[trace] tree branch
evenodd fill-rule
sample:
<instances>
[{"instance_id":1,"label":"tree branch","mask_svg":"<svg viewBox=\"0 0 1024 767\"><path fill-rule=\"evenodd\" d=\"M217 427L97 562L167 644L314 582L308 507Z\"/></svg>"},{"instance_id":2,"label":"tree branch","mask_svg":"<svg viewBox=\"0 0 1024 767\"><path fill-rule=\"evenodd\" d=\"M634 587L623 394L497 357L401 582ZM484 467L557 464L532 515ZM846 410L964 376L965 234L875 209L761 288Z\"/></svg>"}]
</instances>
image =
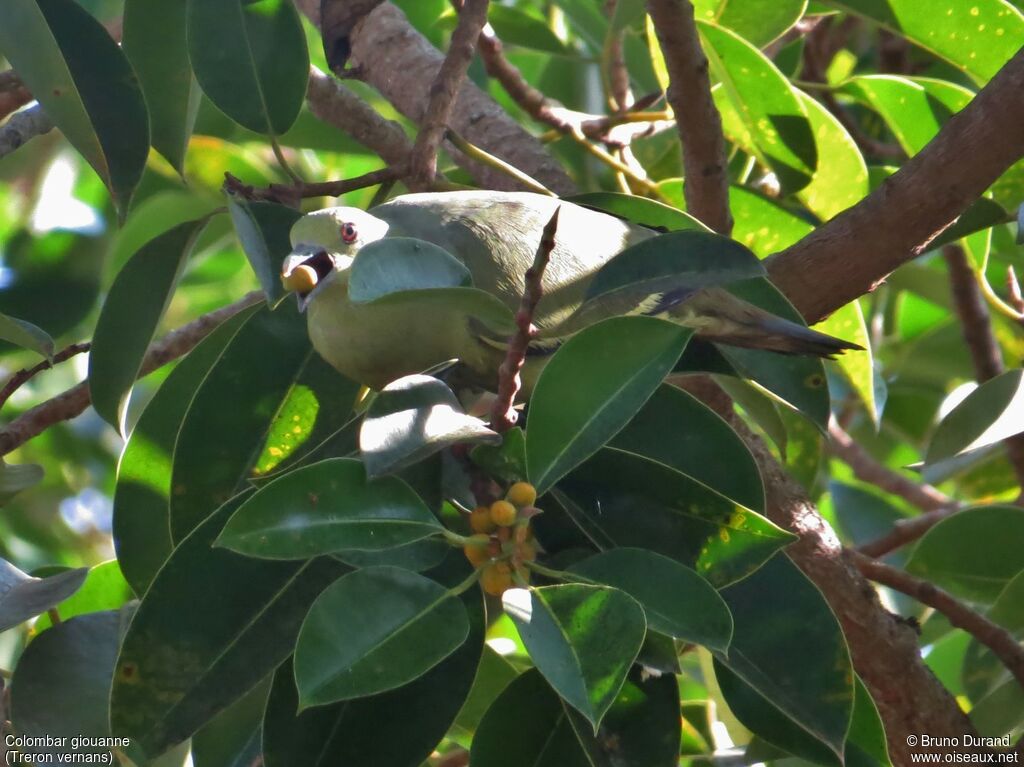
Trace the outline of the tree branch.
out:
<instances>
[{"instance_id":1,"label":"tree branch","mask_svg":"<svg viewBox=\"0 0 1024 767\"><path fill-rule=\"evenodd\" d=\"M0 431L0 455L5 455L56 423L74 418L85 410L92 402L87 381L83 381L59 395L32 408L15 419ZM139 376L144 376L171 361L186 354L221 323L242 310L263 300L263 292L253 291L237 301L200 317L168 334L150 346L143 360Z\"/></svg>"},{"instance_id":2,"label":"tree branch","mask_svg":"<svg viewBox=\"0 0 1024 767\"><path fill-rule=\"evenodd\" d=\"M1024 50L1018 52L963 110L951 118L932 141L860 203L842 213L795 244L766 260L770 278L788 297L811 325L841 306L875 288L893 269L925 252L927 245L988 188L1003 172L1024 155L1024 133L1018 129L1024 121Z\"/></svg>"},{"instance_id":3,"label":"tree branch","mask_svg":"<svg viewBox=\"0 0 1024 767\"><path fill-rule=\"evenodd\" d=\"M54 355L52 359L45 360L30 368L23 369L13 374L0 391L0 409L18 389L37 374L90 349L92 345L87 342L73 344Z\"/></svg>"},{"instance_id":4,"label":"tree branch","mask_svg":"<svg viewBox=\"0 0 1024 767\"><path fill-rule=\"evenodd\" d=\"M448 51L429 89L429 100L420 123L420 129L409 164L411 187L419 189L429 185L436 172L438 151L452 118L455 102L476 48L476 42L487 20L488 0L466 0L459 14L457 26L451 37Z\"/></svg>"},{"instance_id":5,"label":"tree branch","mask_svg":"<svg viewBox=\"0 0 1024 767\"><path fill-rule=\"evenodd\" d=\"M0 127L0 158L4 157L17 149L32 138L47 133L55 127L53 123L38 104L34 106L12 115L6 123Z\"/></svg>"},{"instance_id":6,"label":"tree branch","mask_svg":"<svg viewBox=\"0 0 1024 767\"><path fill-rule=\"evenodd\" d=\"M33 99L32 95L24 85L18 75L12 70L0 71L0 121L8 115L19 109Z\"/></svg>"},{"instance_id":7,"label":"tree branch","mask_svg":"<svg viewBox=\"0 0 1024 767\"><path fill-rule=\"evenodd\" d=\"M674 111L683 151L684 189L687 211L717 232L728 235L732 229L733 223L729 207L726 145L721 126L721 119L711 95L707 59L702 50L695 22L693 5L687 0L648 0L647 5L664 56L670 79L667 98Z\"/></svg>"},{"instance_id":8,"label":"tree branch","mask_svg":"<svg viewBox=\"0 0 1024 767\"><path fill-rule=\"evenodd\" d=\"M969 607L948 593L929 582L915 577L903 571L858 553L851 552L850 556L860 571L871 580L897 590L938 611L948 618L953 625L966 631L991 650L996 655L1022 686L1024 686L1024 647L1005 629Z\"/></svg>"}]
</instances>

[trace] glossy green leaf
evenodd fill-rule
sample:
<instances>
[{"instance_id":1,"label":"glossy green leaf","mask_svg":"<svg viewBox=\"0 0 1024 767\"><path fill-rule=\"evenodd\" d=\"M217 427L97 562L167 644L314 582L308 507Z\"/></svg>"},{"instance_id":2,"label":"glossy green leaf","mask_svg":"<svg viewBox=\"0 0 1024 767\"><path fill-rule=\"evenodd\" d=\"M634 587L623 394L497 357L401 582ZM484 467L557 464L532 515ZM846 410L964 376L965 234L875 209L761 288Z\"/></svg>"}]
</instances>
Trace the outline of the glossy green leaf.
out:
<instances>
[{"instance_id":1,"label":"glossy green leaf","mask_svg":"<svg viewBox=\"0 0 1024 767\"><path fill-rule=\"evenodd\" d=\"M835 362L865 407L869 417L878 429L880 417L879 407L875 397L875 373L873 355L870 349L870 340L862 309L859 302L853 301L838 309L816 326L816 330L859 344L866 351L840 355Z\"/></svg>"},{"instance_id":2,"label":"glossy green leaf","mask_svg":"<svg viewBox=\"0 0 1024 767\"><path fill-rule=\"evenodd\" d=\"M119 609L134 598L131 588L122 574L117 560L109 560L90 568L80 588L72 595L56 606L57 613L63 621L79 615ZM33 627L35 632L41 632L52 625L49 614L44 613L39 616Z\"/></svg>"},{"instance_id":3,"label":"glossy green leaf","mask_svg":"<svg viewBox=\"0 0 1024 767\"><path fill-rule=\"evenodd\" d=\"M695 18L701 21L716 23L733 31L756 46L761 47L774 40L795 24L803 14L808 0L697 0L693 3Z\"/></svg>"},{"instance_id":4,"label":"glossy green leaf","mask_svg":"<svg viewBox=\"0 0 1024 767\"><path fill-rule=\"evenodd\" d=\"M194 394L205 376L239 328L259 307L252 307L237 314L222 323L175 367L147 405L131 433L120 458L113 501L113 540L123 574L138 596L144 594L156 573L173 549L170 526L170 509L172 457L179 428Z\"/></svg>"},{"instance_id":5,"label":"glossy green leaf","mask_svg":"<svg viewBox=\"0 0 1024 767\"><path fill-rule=\"evenodd\" d=\"M50 335L34 324L0 313L0 340L6 341L22 348L33 351L48 359L52 357L54 350L54 342Z\"/></svg>"},{"instance_id":6,"label":"glossy green leaf","mask_svg":"<svg viewBox=\"0 0 1024 767\"><path fill-rule=\"evenodd\" d=\"M811 182L818 160L813 132L805 109L784 75L753 45L729 30L709 23L698 23L712 73L721 85L713 91L715 103L722 117L723 130L730 139L757 158L774 172L784 192L791 193L804 188Z\"/></svg>"},{"instance_id":7,"label":"glossy green leaf","mask_svg":"<svg viewBox=\"0 0 1024 767\"><path fill-rule=\"evenodd\" d=\"M221 712L196 733L191 740L191 752L193 767L250 767L262 757L262 733L263 715L270 690L271 677L267 677L243 697Z\"/></svg>"},{"instance_id":8,"label":"glossy green leaf","mask_svg":"<svg viewBox=\"0 0 1024 767\"><path fill-rule=\"evenodd\" d=\"M470 753L471 763L499 767L657 767L674 767L679 761L679 693L674 676L668 675L641 681L638 669L632 672L605 717L596 738L584 718L562 702L537 670L529 670L509 684L487 712L473 740Z\"/></svg>"},{"instance_id":9,"label":"glossy green leaf","mask_svg":"<svg viewBox=\"0 0 1024 767\"><path fill-rule=\"evenodd\" d=\"M395 292L471 286L472 282L470 272L463 263L442 248L430 242L409 237L389 237L368 244L360 249L357 257L353 262L349 278L349 297L355 303L366 303Z\"/></svg>"},{"instance_id":10,"label":"glossy green leaf","mask_svg":"<svg viewBox=\"0 0 1024 767\"><path fill-rule=\"evenodd\" d=\"M802 203L821 220L826 221L855 204L867 195L869 190L867 166L856 143L835 116L817 101L804 93L796 91L807 114L817 147L818 164L810 184L797 194Z\"/></svg>"},{"instance_id":11,"label":"glossy green leaf","mask_svg":"<svg viewBox=\"0 0 1024 767\"><path fill-rule=\"evenodd\" d=\"M1024 431L1024 370L1018 368L1004 373L980 385L947 414L936 429L926 453L925 460L927 464L933 464L966 452L982 448Z\"/></svg>"},{"instance_id":12,"label":"glossy green leaf","mask_svg":"<svg viewBox=\"0 0 1024 767\"><path fill-rule=\"evenodd\" d=\"M149 122L144 99L134 72L125 56L100 23L74 0L10 0L5 3L4 23L0 27L0 53L5 56L54 123L96 171L109 189L121 218L125 217L132 194L142 175L149 148Z\"/></svg>"},{"instance_id":13,"label":"glossy green leaf","mask_svg":"<svg viewBox=\"0 0 1024 767\"><path fill-rule=\"evenodd\" d=\"M326 557L307 562L278 562L248 558L211 545L244 496L231 501L195 529L174 551L147 591L124 638L115 673L111 697L111 723L115 735L129 738L148 755L155 755L180 742L253 687L292 653L302 620L316 596L345 570L343 565Z\"/></svg>"},{"instance_id":14,"label":"glossy green leaf","mask_svg":"<svg viewBox=\"0 0 1024 767\"><path fill-rule=\"evenodd\" d=\"M112 675L125 616L118 610L78 616L42 633L27 648L17 664L11 686L11 721L19 736L38 738L64 738L63 743L48 747L41 742L39 747L24 750L49 755L48 764L60 764L61 756L74 755L77 759L87 758L92 763L106 763L99 760L113 758L109 749L86 747L72 750L70 740L75 737L109 738L111 734L107 717Z\"/></svg>"},{"instance_id":15,"label":"glossy green leaf","mask_svg":"<svg viewBox=\"0 0 1024 767\"><path fill-rule=\"evenodd\" d=\"M701 221L683 211L652 199L619 193L601 192L589 192L566 197L566 200L582 206L599 210L624 218L631 222L662 231L696 230L701 231L710 231Z\"/></svg>"},{"instance_id":16,"label":"glossy green leaf","mask_svg":"<svg viewBox=\"0 0 1024 767\"><path fill-rule=\"evenodd\" d=\"M367 696L398 688L418 678L449 656L465 641L469 628L465 607L451 591L432 580L404 569L382 566L361 569L343 576L322 593L312 605L299 635L295 651L295 676L301 708Z\"/></svg>"},{"instance_id":17,"label":"glossy green leaf","mask_svg":"<svg viewBox=\"0 0 1024 767\"><path fill-rule=\"evenodd\" d=\"M286 294L281 283L281 265L291 250L289 236L290 228L301 216L301 212L289 207L267 202L249 201L233 196L228 196L228 210L238 238L270 306L276 306Z\"/></svg>"},{"instance_id":18,"label":"glossy green leaf","mask_svg":"<svg viewBox=\"0 0 1024 767\"><path fill-rule=\"evenodd\" d=\"M842 87L843 91L863 102L881 115L906 153L912 156L921 150L935 135L952 112L937 98L931 95L925 87L906 78L889 75L863 75L848 80Z\"/></svg>"},{"instance_id":19,"label":"glossy green leaf","mask_svg":"<svg viewBox=\"0 0 1024 767\"><path fill-rule=\"evenodd\" d=\"M4 631L20 624L42 613L64 601L81 587L88 573L88 568L79 568L59 573L46 578L34 578L23 572L4 559L0 559L0 631Z\"/></svg>"},{"instance_id":20,"label":"glossy green leaf","mask_svg":"<svg viewBox=\"0 0 1024 767\"><path fill-rule=\"evenodd\" d=\"M924 5L915 0L826 0L827 5L852 12L867 18L945 59L980 83L989 81L1009 58L1015 54L1024 35L1024 15L1007 0L940 0Z\"/></svg>"},{"instance_id":21,"label":"glossy green leaf","mask_svg":"<svg viewBox=\"0 0 1024 767\"><path fill-rule=\"evenodd\" d=\"M715 589L695 572L671 559L647 550L632 548L615 548L588 558L571 566L568 571L591 581L622 590L640 603L644 610L648 626L656 631L727 653L732 631L732 620L727 607Z\"/></svg>"},{"instance_id":22,"label":"glossy green leaf","mask_svg":"<svg viewBox=\"0 0 1024 767\"><path fill-rule=\"evenodd\" d=\"M845 758L847 765L873 764L885 767L891 764L885 730L877 707L861 678L857 676L855 680L855 696L854 707L847 739Z\"/></svg>"},{"instance_id":23,"label":"glossy green leaf","mask_svg":"<svg viewBox=\"0 0 1024 767\"><path fill-rule=\"evenodd\" d=\"M185 153L191 136L199 104L199 92L193 77L186 44L186 0L125 0L122 46L138 77L145 99L151 122L152 144L179 174L183 174Z\"/></svg>"},{"instance_id":24,"label":"glossy green leaf","mask_svg":"<svg viewBox=\"0 0 1024 767\"><path fill-rule=\"evenodd\" d=\"M278 670L265 714L263 751L265 767L327 767L331 765L372 764L387 767L420 764L442 739L466 699L483 650L484 614L479 591L471 589L460 597L469 615L469 634L458 649L425 674L407 685L377 695L306 709L297 714L299 703L292 666L289 662ZM401 737L395 737L395 722L401 720Z\"/></svg>"},{"instance_id":25,"label":"glossy green leaf","mask_svg":"<svg viewBox=\"0 0 1024 767\"><path fill-rule=\"evenodd\" d=\"M37 464L8 464L0 458L0 507L6 504L19 493L40 483L44 476L44 468Z\"/></svg>"},{"instance_id":26,"label":"glossy green leaf","mask_svg":"<svg viewBox=\"0 0 1024 767\"><path fill-rule=\"evenodd\" d=\"M197 79L204 92L219 109L244 127L262 134L278 136L288 130L296 120L305 96L309 67L309 56L305 37L297 11L292 3L285 0L227 0L223 2L188 0L187 17L187 36L189 56Z\"/></svg>"},{"instance_id":27,"label":"glossy green leaf","mask_svg":"<svg viewBox=\"0 0 1024 767\"><path fill-rule=\"evenodd\" d=\"M613 588L575 584L566 584L529 590L516 588L506 591L502 598L504 608L515 624L522 640L537 668L565 701L585 717L596 733L604 716L615 700L640 649L646 632L646 623L643 609L638 602L624 592Z\"/></svg>"},{"instance_id":28,"label":"glossy green leaf","mask_svg":"<svg viewBox=\"0 0 1024 767\"><path fill-rule=\"evenodd\" d=\"M470 457L474 464L483 469L488 476L507 483L513 483L526 477L526 450L525 435L521 427L513 427L502 434L502 442L499 446L481 445L474 447L470 453Z\"/></svg>"},{"instance_id":29,"label":"glossy green leaf","mask_svg":"<svg viewBox=\"0 0 1024 767\"><path fill-rule=\"evenodd\" d=\"M595 452L624 426L648 399L677 361L692 334L690 330L665 321L644 317L616 317L598 323L580 332L564 344L544 368L532 396L527 428L527 462L529 478L542 494L564 475Z\"/></svg>"},{"instance_id":30,"label":"glossy green leaf","mask_svg":"<svg viewBox=\"0 0 1024 767\"><path fill-rule=\"evenodd\" d=\"M194 396L175 443L172 473L171 518L172 538L179 540L253 478L258 478L293 465L339 431L350 419L357 386L341 376L313 351L307 335L305 318L288 302L272 313L264 307L249 318L224 351Z\"/></svg>"},{"instance_id":31,"label":"glossy green leaf","mask_svg":"<svg viewBox=\"0 0 1024 767\"><path fill-rule=\"evenodd\" d=\"M385 387L373 401L360 429L359 444L368 475L374 477L393 472L417 462L451 445L459 443L500 444L501 437L486 426L481 419L465 414L455 395L447 385L435 378L424 375L414 375L401 378Z\"/></svg>"},{"instance_id":32,"label":"glossy green leaf","mask_svg":"<svg viewBox=\"0 0 1024 767\"><path fill-rule=\"evenodd\" d=\"M650 549L693 569L718 587L750 574L792 539L791 535L756 513L719 494L714 490L660 463L617 449L605 448L558 484L559 494L571 502L569 512L574 521L599 549L626 546Z\"/></svg>"},{"instance_id":33,"label":"glossy green leaf","mask_svg":"<svg viewBox=\"0 0 1024 767\"><path fill-rule=\"evenodd\" d=\"M296 469L262 487L241 505L225 526L216 544L246 555L272 559L300 559L345 550L378 551L404 545L441 532L441 525L412 489L399 479L391 477L368 481L363 464L356 459L330 459Z\"/></svg>"},{"instance_id":34,"label":"glossy green leaf","mask_svg":"<svg viewBox=\"0 0 1024 767\"><path fill-rule=\"evenodd\" d=\"M1024 508L992 505L969 509L947 518L928 530L916 546L907 565L907 570L928 580L962 598L989 604L995 601L1006 586L1024 567L1024 551L1019 543L1024 535Z\"/></svg>"},{"instance_id":35,"label":"glossy green leaf","mask_svg":"<svg viewBox=\"0 0 1024 767\"><path fill-rule=\"evenodd\" d=\"M846 642L836 618L819 590L786 556L779 554L750 576L722 590L721 594L734 616L734 633L728 656L717 655L717 659L813 737L825 745L841 759L854 705L854 676Z\"/></svg>"},{"instance_id":36,"label":"glossy green leaf","mask_svg":"<svg viewBox=\"0 0 1024 767\"><path fill-rule=\"evenodd\" d=\"M183 224L155 238L140 249L118 274L103 305L96 327L89 357L89 385L93 406L98 414L124 436L125 430L124 420L129 393L141 369L145 354L174 292L194 243L206 223L206 219Z\"/></svg>"},{"instance_id":37,"label":"glossy green leaf","mask_svg":"<svg viewBox=\"0 0 1024 767\"><path fill-rule=\"evenodd\" d=\"M623 430L610 441L610 446L658 461L714 489L719 493L757 512L764 512L764 490L760 474L752 454L734 430L716 413L684 390L668 384L662 384ZM679 429L665 430L666 423L682 425Z\"/></svg>"}]
</instances>

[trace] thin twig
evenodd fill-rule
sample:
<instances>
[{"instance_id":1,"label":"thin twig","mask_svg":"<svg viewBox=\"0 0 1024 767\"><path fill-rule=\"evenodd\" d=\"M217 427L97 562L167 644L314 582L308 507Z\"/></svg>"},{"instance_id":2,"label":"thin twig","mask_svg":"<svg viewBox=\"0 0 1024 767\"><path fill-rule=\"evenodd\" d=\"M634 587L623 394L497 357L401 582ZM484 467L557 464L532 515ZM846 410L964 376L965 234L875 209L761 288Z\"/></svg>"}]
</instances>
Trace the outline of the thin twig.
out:
<instances>
[{"instance_id":1,"label":"thin twig","mask_svg":"<svg viewBox=\"0 0 1024 767\"><path fill-rule=\"evenodd\" d=\"M15 391L40 372L51 368L55 365L65 361L76 355L89 351L91 344L87 342L73 344L55 354L51 360L45 360L30 368L23 369L14 373L0 391L0 409L8 401Z\"/></svg>"},{"instance_id":2,"label":"thin twig","mask_svg":"<svg viewBox=\"0 0 1024 767\"><path fill-rule=\"evenodd\" d=\"M524 172L501 159L484 151L467 141L449 128L445 133L445 138L457 149L468 157L481 163L497 169L515 179L526 188L537 193L552 196L556 196L553 192Z\"/></svg>"},{"instance_id":3,"label":"thin twig","mask_svg":"<svg viewBox=\"0 0 1024 767\"><path fill-rule=\"evenodd\" d=\"M601 71L608 103L615 114L622 113L631 107L633 98L630 86L630 80L623 49L624 30L613 31L611 25L603 47ZM612 19L618 0L607 0L605 7L606 16Z\"/></svg>"},{"instance_id":4,"label":"thin twig","mask_svg":"<svg viewBox=\"0 0 1024 767\"><path fill-rule=\"evenodd\" d=\"M491 410L491 428L500 433L506 431L516 424L517 416L513 402L522 385L520 372L524 364L530 341L537 334L537 329L533 324L533 318L536 307L543 295L543 276L555 244L560 210L558 206L545 227L532 265L525 274L524 292L515 318L517 329L510 339L506 358L499 368L498 393Z\"/></svg>"},{"instance_id":5,"label":"thin twig","mask_svg":"<svg viewBox=\"0 0 1024 767\"><path fill-rule=\"evenodd\" d=\"M992 651L1020 683L1024 687L1024 647L1005 629L969 607L948 593L929 582L915 577L903 571L851 550L848 554L861 572L868 579L889 587L907 595L943 614L953 626L963 629Z\"/></svg>"},{"instance_id":6,"label":"thin twig","mask_svg":"<svg viewBox=\"0 0 1024 767\"><path fill-rule=\"evenodd\" d=\"M84 411L91 402L88 382L84 381L27 411L0 430L0 455L7 454L56 423L72 419ZM224 321L246 308L263 301L263 292L253 291L237 301L200 317L168 334L150 346L143 360L139 376L143 376L185 354Z\"/></svg>"},{"instance_id":7,"label":"thin twig","mask_svg":"<svg viewBox=\"0 0 1024 767\"><path fill-rule=\"evenodd\" d=\"M407 174L404 165L390 166L350 179L322 182L288 184L274 184L264 187L255 187L245 184L229 172L225 172L224 191L251 200L269 201L297 207L300 199L315 197L328 196L336 197L348 192L397 180Z\"/></svg>"},{"instance_id":8,"label":"thin twig","mask_svg":"<svg viewBox=\"0 0 1024 767\"><path fill-rule=\"evenodd\" d=\"M450 122L456 100L470 62L476 49L476 42L486 22L489 0L467 0L460 13L458 23L451 39L448 52L430 88L430 98L424 114L409 165L411 183L428 186L435 177L437 166L437 154Z\"/></svg>"},{"instance_id":9,"label":"thin twig","mask_svg":"<svg viewBox=\"0 0 1024 767\"><path fill-rule=\"evenodd\" d=\"M669 76L667 98L674 111L683 151L684 191L687 211L717 232L728 235L732 231L733 222L729 207L729 190L726 147L720 116L712 98L707 59L702 49L695 22L693 5L687 0L648 0L647 8L653 22Z\"/></svg>"}]
</instances>

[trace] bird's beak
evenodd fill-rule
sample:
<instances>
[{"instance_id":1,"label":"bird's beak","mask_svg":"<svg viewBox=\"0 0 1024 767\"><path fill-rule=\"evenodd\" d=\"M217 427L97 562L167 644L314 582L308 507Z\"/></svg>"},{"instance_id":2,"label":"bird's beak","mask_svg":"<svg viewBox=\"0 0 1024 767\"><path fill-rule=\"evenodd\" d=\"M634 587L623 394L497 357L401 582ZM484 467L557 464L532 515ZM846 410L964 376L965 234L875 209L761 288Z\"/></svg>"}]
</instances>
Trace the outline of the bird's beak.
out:
<instances>
[{"instance_id":1,"label":"bird's beak","mask_svg":"<svg viewBox=\"0 0 1024 767\"><path fill-rule=\"evenodd\" d=\"M307 244L298 244L282 262L281 273L282 285L286 291L297 293L300 310L304 310L310 295L321 281L327 278L334 271L334 263L329 253L322 246Z\"/></svg>"}]
</instances>

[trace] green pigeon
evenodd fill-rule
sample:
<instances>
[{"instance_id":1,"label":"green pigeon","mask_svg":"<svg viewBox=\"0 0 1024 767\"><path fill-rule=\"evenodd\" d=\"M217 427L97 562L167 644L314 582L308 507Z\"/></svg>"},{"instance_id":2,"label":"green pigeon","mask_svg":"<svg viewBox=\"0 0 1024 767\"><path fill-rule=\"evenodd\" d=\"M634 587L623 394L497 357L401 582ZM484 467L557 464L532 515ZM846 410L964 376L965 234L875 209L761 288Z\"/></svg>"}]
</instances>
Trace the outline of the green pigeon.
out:
<instances>
[{"instance_id":1,"label":"green pigeon","mask_svg":"<svg viewBox=\"0 0 1024 767\"><path fill-rule=\"evenodd\" d=\"M403 237L420 239L441 247L465 265L475 288L489 293L515 313L524 291L524 275L533 262L545 226L558 208L559 214L554 246L543 279L543 295L532 318L540 334L530 345L522 375L527 394L553 350L572 333L596 321L619 314L642 314L668 319L694 329L697 338L736 346L826 357L861 347L807 328L764 311L717 286L652 292L620 291L586 302L588 287L601 267L623 250L660 234L655 230L585 207L539 194L484 191L405 194L366 211L350 207L332 207L307 214L294 223L290 233L292 252L281 265L284 288L299 295L300 307L307 312L310 339L318 353L342 374L377 390L403 375L419 373L457 358L481 386L492 389L497 385L497 370L505 356L508 331L495 331L462 302L354 302L349 295L350 270L362 247L384 238Z\"/></svg>"}]
</instances>

